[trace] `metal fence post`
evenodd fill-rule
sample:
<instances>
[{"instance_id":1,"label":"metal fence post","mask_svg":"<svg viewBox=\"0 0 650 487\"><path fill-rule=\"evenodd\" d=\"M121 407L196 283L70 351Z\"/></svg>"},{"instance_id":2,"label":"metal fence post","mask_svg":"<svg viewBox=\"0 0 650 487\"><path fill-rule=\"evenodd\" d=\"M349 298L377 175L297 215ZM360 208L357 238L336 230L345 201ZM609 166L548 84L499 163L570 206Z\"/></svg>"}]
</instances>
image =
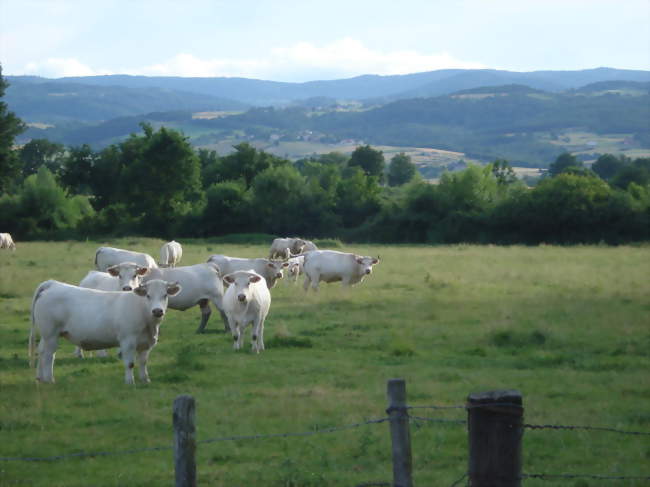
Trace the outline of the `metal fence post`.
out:
<instances>
[{"instance_id":1,"label":"metal fence post","mask_svg":"<svg viewBox=\"0 0 650 487\"><path fill-rule=\"evenodd\" d=\"M469 458L468 473L470 487L521 487L522 456L521 443L523 432L523 409L521 392L514 390L499 390L469 395L467 400L468 416Z\"/></svg>"},{"instance_id":2,"label":"metal fence post","mask_svg":"<svg viewBox=\"0 0 650 487\"><path fill-rule=\"evenodd\" d=\"M389 417L390 429L392 444L393 478L393 487L412 487L412 460L410 434L409 422L409 418L406 408L407 404L406 397L406 387L404 379L390 379L387 384L387 393L389 401L389 406L387 410Z\"/></svg>"},{"instance_id":3,"label":"metal fence post","mask_svg":"<svg viewBox=\"0 0 650 487\"><path fill-rule=\"evenodd\" d=\"M195 453L196 449L195 428L195 401L193 397L188 395L180 395L174 400L173 409L174 447L175 477L176 487L196 487L196 468Z\"/></svg>"}]
</instances>

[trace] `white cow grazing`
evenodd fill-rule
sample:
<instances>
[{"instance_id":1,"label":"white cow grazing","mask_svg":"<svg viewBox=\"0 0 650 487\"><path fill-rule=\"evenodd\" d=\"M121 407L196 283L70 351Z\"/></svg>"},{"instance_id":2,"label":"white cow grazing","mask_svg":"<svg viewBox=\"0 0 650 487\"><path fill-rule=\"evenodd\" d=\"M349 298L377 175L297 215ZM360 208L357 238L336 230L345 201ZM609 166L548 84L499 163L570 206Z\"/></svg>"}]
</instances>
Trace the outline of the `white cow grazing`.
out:
<instances>
[{"instance_id":1,"label":"white cow grazing","mask_svg":"<svg viewBox=\"0 0 650 487\"><path fill-rule=\"evenodd\" d=\"M140 380L148 383L147 361L149 353L158 340L159 328L167 308L168 296L174 296L182 290L178 284L155 280L143 284L131 292L112 292L81 288L49 279L38 286L34 295L31 310L32 325L29 340L30 367L33 365L35 330L39 330L41 336L36 378L44 382L54 382L53 365L59 337L63 337L84 349L91 350L120 347L125 369L125 383L130 384L134 383L133 371L136 354L139 365Z\"/></svg>"},{"instance_id":2,"label":"white cow grazing","mask_svg":"<svg viewBox=\"0 0 650 487\"><path fill-rule=\"evenodd\" d=\"M278 258L287 260L292 254L298 254L302 252L305 244L305 240L298 238L275 238L272 243L269 254L269 259L273 259Z\"/></svg>"},{"instance_id":3,"label":"white cow grazing","mask_svg":"<svg viewBox=\"0 0 650 487\"><path fill-rule=\"evenodd\" d=\"M251 347L253 352L259 353L264 347L263 335L264 331L264 322L269 311L271 300L271 296L263 277L254 271L237 271L224 276L224 282L229 285L224 296L224 309L228 319L234 342L233 346L235 350L239 350L243 344L243 332L248 324L252 323Z\"/></svg>"},{"instance_id":4,"label":"white cow grazing","mask_svg":"<svg viewBox=\"0 0 650 487\"><path fill-rule=\"evenodd\" d=\"M318 250L318 248L314 242L308 240L304 240L305 244L302 251L303 253L306 252L316 250Z\"/></svg>"},{"instance_id":5,"label":"white cow grazing","mask_svg":"<svg viewBox=\"0 0 650 487\"><path fill-rule=\"evenodd\" d=\"M0 233L0 249L10 249L14 251L15 251L16 247L12 237L9 233Z\"/></svg>"},{"instance_id":6,"label":"white cow grazing","mask_svg":"<svg viewBox=\"0 0 650 487\"><path fill-rule=\"evenodd\" d=\"M163 244L160 250L160 267L175 267L179 264L182 257L182 248L181 244L177 242L172 240L173 241Z\"/></svg>"},{"instance_id":7,"label":"white cow grazing","mask_svg":"<svg viewBox=\"0 0 650 487\"><path fill-rule=\"evenodd\" d=\"M223 320L225 331L228 331L228 322L223 310L223 298L224 290L219 267L213 263L203 263L195 265L170 268L159 268L151 269L144 279L146 281L152 279L159 279L178 282L182 288L181 292L169 299L169 308L183 311L198 304L201 310L201 321L196 333L202 333L206 326L211 314L210 301L219 311Z\"/></svg>"},{"instance_id":8,"label":"white cow grazing","mask_svg":"<svg viewBox=\"0 0 650 487\"><path fill-rule=\"evenodd\" d=\"M79 284L79 287L108 291L131 291L139 286L142 278L149 270L147 267L143 267L131 262L127 262L108 267L107 272L97 271L89 271ZM76 347L74 354L78 357L83 358L83 351L80 347ZM107 356L106 350L98 350L97 356Z\"/></svg>"},{"instance_id":9,"label":"white cow grazing","mask_svg":"<svg viewBox=\"0 0 650 487\"><path fill-rule=\"evenodd\" d=\"M98 270L105 271L111 266L125 262L133 262L143 267L154 268L158 267L154 259L149 255L145 253L137 252L121 249L109 247L99 247L96 252L95 259L95 265Z\"/></svg>"},{"instance_id":10,"label":"white cow grazing","mask_svg":"<svg viewBox=\"0 0 650 487\"><path fill-rule=\"evenodd\" d=\"M264 278L269 289L274 287L278 279L283 278L283 269L290 265L286 262L282 262L261 258L252 259L231 257L217 254L209 257L208 262L212 262L219 266L222 276L241 270L253 270Z\"/></svg>"},{"instance_id":11,"label":"white cow grazing","mask_svg":"<svg viewBox=\"0 0 650 487\"><path fill-rule=\"evenodd\" d=\"M310 284L315 291L317 291L319 282L323 281L328 283L341 281L343 286L348 286L356 284L362 281L365 276L371 274L372 270L372 266L378 263L379 259L366 256L360 256L355 254L329 250L316 250L304 254L304 269L305 277L304 288L306 292Z\"/></svg>"},{"instance_id":12,"label":"white cow grazing","mask_svg":"<svg viewBox=\"0 0 650 487\"><path fill-rule=\"evenodd\" d=\"M297 282L299 276L304 273L304 255L288 258L287 277L287 284L290 279L295 283Z\"/></svg>"}]
</instances>

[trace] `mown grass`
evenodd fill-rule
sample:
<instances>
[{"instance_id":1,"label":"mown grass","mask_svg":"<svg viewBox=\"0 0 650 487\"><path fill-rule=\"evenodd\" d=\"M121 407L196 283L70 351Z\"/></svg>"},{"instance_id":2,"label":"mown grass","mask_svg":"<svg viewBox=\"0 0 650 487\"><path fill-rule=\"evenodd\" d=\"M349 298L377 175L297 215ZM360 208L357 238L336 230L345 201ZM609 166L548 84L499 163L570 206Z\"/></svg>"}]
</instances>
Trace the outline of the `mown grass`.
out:
<instances>
[{"instance_id":1,"label":"mown grass","mask_svg":"<svg viewBox=\"0 0 650 487\"><path fill-rule=\"evenodd\" d=\"M161 338L150 359L151 385L124 386L122 365L116 357L75 359L72 344L61 342L55 366L56 385L36 384L26 358L30 300L36 284L51 277L76 284L92 266L95 248L105 242L32 242L0 255L0 457L40 457L85 451L100 452L172 445L171 406L177 394L192 394L197 400L197 440L227 436L309 431L386 416L385 380L398 376L407 379L409 403L416 405L461 405L469 393L498 388L517 388L524 394L526 423L605 426L636 431L650 431L650 278L650 247L558 247L402 246L342 245L343 249L383 258L371 277L346 293L338 284L322 285L320 294L304 294L301 287L282 282L272 291L273 301L265 332L267 350L257 357L249 352L250 331L246 336L246 352L234 353L215 312L204 335L193 334L201 316L199 310L170 311L162 327ZM200 443L197 456L199 484L219 486L343 486L391 479L389 433L384 423L341 432L306 437ZM526 430L524 437L524 471L528 473L559 473L613 475L650 475L650 438L609 433ZM48 462L0 462L0 485L63 486L142 486L171 485L174 476L171 450L120 456L104 456ZM412 426L415 481L418 486L448 486L466 471L467 439L464 425L424 423ZM184 264L203 262L212 253L264 257L268 246L197 241L184 244ZM157 255L161 240L130 238L109 243ZM525 486L597 486L610 484L587 479L529 480ZM445 419L465 419L462 410L442 411L418 410L419 415ZM646 486L643 481L617 481L613 486Z\"/></svg>"}]
</instances>

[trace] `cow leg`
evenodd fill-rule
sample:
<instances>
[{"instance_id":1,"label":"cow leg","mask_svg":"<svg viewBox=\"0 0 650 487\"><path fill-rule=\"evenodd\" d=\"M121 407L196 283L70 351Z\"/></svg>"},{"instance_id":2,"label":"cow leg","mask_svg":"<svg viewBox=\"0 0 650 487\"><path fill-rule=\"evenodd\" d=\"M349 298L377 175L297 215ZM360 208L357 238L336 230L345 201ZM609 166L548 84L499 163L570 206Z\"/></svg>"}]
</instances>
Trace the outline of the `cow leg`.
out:
<instances>
[{"instance_id":1,"label":"cow leg","mask_svg":"<svg viewBox=\"0 0 650 487\"><path fill-rule=\"evenodd\" d=\"M74 352L74 356L78 358L84 358L84 353L82 348L78 346L76 346Z\"/></svg>"},{"instance_id":2,"label":"cow leg","mask_svg":"<svg viewBox=\"0 0 650 487\"><path fill-rule=\"evenodd\" d=\"M138 357L139 375L141 382L147 383L151 382L148 374L147 366L148 356L151 349L138 352Z\"/></svg>"},{"instance_id":3,"label":"cow leg","mask_svg":"<svg viewBox=\"0 0 650 487\"><path fill-rule=\"evenodd\" d=\"M311 286L314 291L314 292L318 292L318 288L320 279L320 274L316 274L311 280Z\"/></svg>"},{"instance_id":4,"label":"cow leg","mask_svg":"<svg viewBox=\"0 0 650 487\"><path fill-rule=\"evenodd\" d=\"M264 328L264 319L262 318L260 319L256 319L253 324L252 337L252 349L258 353L265 349L264 344L263 338Z\"/></svg>"},{"instance_id":5,"label":"cow leg","mask_svg":"<svg viewBox=\"0 0 650 487\"><path fill-rule=\"evenodd\" d=\"M54 383L53 366L58 343L58 339L55 335L50 337L42 337L39 346L39 354L37 368L37 380L49 383Z\"/></svg>"},{"instance_id":6,"label":"cow leg","mask_svg":"<svg viewBox=\"0 0 650 487\"><path fill-rule=\"evenodd\" d=\"M211 310L208 299L199 299L199 304L201 311L201 321L199 326L196 332L198 334L203 333L208 321L211 314Z\"/></svg>"},{"instance_id":7,"label":"cow leg","mask_svg":"<svg viewBox=\"0 0 650 487\"><path fill-rule=\"evenodd\" d=\"M218 297L213 299L213 303L215 307L219 312L221 316L222 321L224 325L224 330L227 334L230 331L230 327L228 318L226 314L223 310L223 302L222 297Z\"/></svg>"},{"instance_id":8,"label":"cow leg","mask_svg":"<svg viewBox=\"0 0 650 487\"><path fill-rule=\"evenodd\" d=\"M303 284L303 288L305 292L307 292L309 288L311 281L310 277L306 274L305 275L305 279Z\"/></svg>"},{"instance_id":9,"label":"cow leg","mask_svg":"<svg viewBox=\"0 0 650 487\"><path fill-rule=\"evenodd\" d=\"M230 322L230 329L232 334L233 340L233 349L235 350L239 350L241 346L241 335L238 323L233 320L233 321Z\"/></svg>"},{"instance_id":10,"label":"cow leg","mask_svg":"<svg viewBox=\"0 0 650 487\"><path fill-rule=\"evenodd\" d=\"M120 345L120 349L122 353L122 358L124 363L125 369L125 384L134 384L134 375L133 370L135 365L134 361L135 361L136 350L135 343L126 343L122 342Z\"/></svg>"}]
</instances>

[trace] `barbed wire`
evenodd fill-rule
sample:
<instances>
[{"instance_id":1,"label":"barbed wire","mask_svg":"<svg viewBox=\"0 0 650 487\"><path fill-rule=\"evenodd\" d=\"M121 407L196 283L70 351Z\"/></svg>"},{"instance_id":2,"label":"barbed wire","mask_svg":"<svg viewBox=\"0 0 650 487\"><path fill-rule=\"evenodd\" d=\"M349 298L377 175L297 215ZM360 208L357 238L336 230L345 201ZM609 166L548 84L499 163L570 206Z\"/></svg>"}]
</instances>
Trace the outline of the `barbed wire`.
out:
<instances>
[{"instance_id":1,"label":"barbed wire","mask_svg":"<svg viewBox=\"0 0 650 487\"><path fill-rule=\"evenodd\" d=\"M461 483L464 479L468 477L468 473L466 472L459 478L450 485L450 487L455 487Z\"/></svg>"},{"instance_id":2,"label":"barbed wire","mask_svg":"<svg viewBox=\"0 0 650 487\"><path fill-rule=\"evenodd\" d=\"M409 419L419 421L432 422L436 423L457 424L467 424L467 420L458 420L446 419L432 418L416 416L409 416Z\"/></svg>"},{"instance_id":3,"label":"barbed wire","mask_svg":"<svg viewBox=\"0 0 650 487\"><path fill-rule=\"evenodd\" d=\"M650 480L650 476L608 476L604 475L582 474L522 474L520 478L525 479L533 478L542 480L559 479L571 479L584 478L594 480Z\"/></svg>"},{"instance_id":4,"label":"barbed wire","mask_svg":"<svg viewBox=\"0 0 650 487\"><path fill-rule=\"evenodd\" d=\"M527 424L523 424L522 427L529 429L543 429L566 430L579 430L598 431L618 433L621 434L650 436L650 432L644 432L623 430L607 427L569 425L553 425L547 424L543 425Z\"/></svg>"},{"instance_id":5,"label":"barbed wire","mask_svg":"<svg viewBox=\"0 0 650 487\"><path fill-rule=\"evenodd\" d=\"M385 418L373 419L362 422L340 426L333 427L304 432L267 434L249 435L220 437L197 441L197 444L211 443L215 442L240 440L259 439L281 438L286 437L302 437L315 435L319 434L337 432L371 424L378 424L389 420L390 418Z\"/></svg>"},{"instance_id":6,"label":"barbed wire","mask_svg":"<svg viewBox=\"0 0 650 487\"><path fill-rule=\"evenodd\" d=\"M222 441L229 441L255 439L263 439L289 437L301 437L346 430L370 424L378 424L389 420L389 418L383 418L373 419L357 423L303 432L253 435L230 436L213 438L197 441L196 444L204 444ZM47 457L0 457L0 461L18 461L41 462L63 460L73 458L96 457L104 456L123 455L154 451L172 450L174 446L161 446L157 447L153 447L114 451L90 452L79 452Z\"/></svg>"}]
</instances>

